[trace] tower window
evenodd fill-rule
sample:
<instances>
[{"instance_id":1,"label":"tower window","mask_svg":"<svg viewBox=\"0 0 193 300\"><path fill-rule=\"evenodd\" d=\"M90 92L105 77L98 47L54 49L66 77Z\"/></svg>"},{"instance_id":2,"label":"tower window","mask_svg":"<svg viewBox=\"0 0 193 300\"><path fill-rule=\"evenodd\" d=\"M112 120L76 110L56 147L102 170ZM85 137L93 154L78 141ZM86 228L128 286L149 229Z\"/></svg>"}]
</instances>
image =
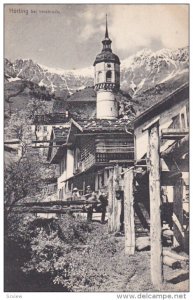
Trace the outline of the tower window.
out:
<instances>
[{"instance_id":1,"label":"tower window","mask_svg":"<svg viewBox=\"0 0 193 300\"><path fill-rule=\"evenodd\" d=\"M107 67L110 68L111 68L111 64L107 64Z\"/></svg>"},{"instance_id":2,"label":"tower window","mask_svg":"<svg viewBox=\"0 0 193 300\"><path fill-rule=\"evenodd\" d=\"M107 71L106 76L106 80L107 82L111 82L112 76L112 72L111 71Z\"/></svg>"}]
</instances>

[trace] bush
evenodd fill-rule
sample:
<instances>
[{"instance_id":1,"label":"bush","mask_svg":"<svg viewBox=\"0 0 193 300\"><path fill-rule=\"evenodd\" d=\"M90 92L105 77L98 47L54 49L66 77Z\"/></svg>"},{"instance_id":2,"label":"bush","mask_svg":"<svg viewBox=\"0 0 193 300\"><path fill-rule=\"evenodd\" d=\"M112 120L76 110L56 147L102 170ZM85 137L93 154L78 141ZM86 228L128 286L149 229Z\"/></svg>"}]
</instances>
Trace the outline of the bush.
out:
<instances>
[{"instance_id":1,"label":"bush","mask_svg":"<svg viewBox=\"0 0 193 300\"><path fill-rule=\"evenodd\" d=\"M31 235L30 250L31 256L29 261L25 263L22 268L23 272L29 275L35 272L49 276L55 285L62 285L65 290L72 290L77 280L77 273L75 269L80 266L79 259L82 254L82 247L80 250L80 245L84 245L87 240L88 233L91 232L92 225L81 219L77 218L76 219L69 215L65 215L62 219L58 220L40 219L33 220L29 226L30 233L33 228L33 235Z\"/></svg>"},{"instance_id":2,"label":"bush","mask_svg":"<svg viewBox=\"0 0 193 300\"><path fill-rule=\"evenodd\" d=\"M111 239L106 232L106 226L98 224L90 223L80 218L75 218L67 214L60 219L43 219L30 216L25 216L17 220L17 229L12 231L9 236L11 240L20 245L28 251L25 260L21 257L23 264L19 266L23 273L30 278L41 278L38 285L45 285L46 279L49 284L53 283L57 290L70 291L95 291L100 290L100 286L106 282L111 274L111 270L110 261L112 264L114 255L118 253L118 248L115 239ZM46 286L40 286L39 289L42 290Z\"/></svg>"}]
</instances>

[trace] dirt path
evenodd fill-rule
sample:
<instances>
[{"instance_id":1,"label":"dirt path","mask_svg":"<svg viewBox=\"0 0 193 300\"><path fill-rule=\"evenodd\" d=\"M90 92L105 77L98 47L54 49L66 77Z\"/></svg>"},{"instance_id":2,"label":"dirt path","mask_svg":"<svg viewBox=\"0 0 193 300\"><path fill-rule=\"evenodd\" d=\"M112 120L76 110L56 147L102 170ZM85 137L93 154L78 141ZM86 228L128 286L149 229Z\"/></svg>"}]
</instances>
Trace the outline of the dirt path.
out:
<instances>
[{"instance_id":1,"label":"dirt path","mask_svg":"<svg viewBox=\"0 0 193 300\"><path fill-rule=\"evenodd\" d=\"M125 255L124 250L124 237L116 237L112 235L108 237L116 244L119 250L113 256L109 255L108 265L105 267L108 272L109 277L107 281L101 285L98 289L98 291L109 292L151 292L156 291L151 283L150 272L150 251L137 252L132 256L129 257ZM163 267L164 280L163 284L162 291L166 292L187 292L189 289L189 280L188 267L185 263L182 269L178 269L174 270L167 266ZM106 261L103 262L106 264Z\"/></svg>"}]
</instances>

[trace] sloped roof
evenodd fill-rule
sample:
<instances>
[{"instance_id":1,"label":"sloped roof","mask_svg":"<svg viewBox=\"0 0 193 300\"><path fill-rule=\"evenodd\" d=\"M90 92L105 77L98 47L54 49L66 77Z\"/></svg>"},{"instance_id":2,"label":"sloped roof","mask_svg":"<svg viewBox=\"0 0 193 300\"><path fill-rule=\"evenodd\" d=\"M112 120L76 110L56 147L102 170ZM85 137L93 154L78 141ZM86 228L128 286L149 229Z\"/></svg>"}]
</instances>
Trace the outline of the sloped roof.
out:
<instances>
[{"instance_id":1,"label":"sloped roof","mask_svg":"<svg viewBox=\"0 0 193 300\"><path fill-rule=\"evenodd\" d=\"M76 127L77 124L79 128L82 132L89 133L118 133L123 132L125 133L127 129L127 133L133 133L133 129L130 123L127 119L117 119L113 120L101 119L93 119L91 120L78 120L76 121L72 120L72 121Z\"/></svg>"},{"instance_id":2,"label":"sloped roof","mask_svg":"<svg viewBox=\"0 0 193 300\"><path fill-rule=\"evenodd\" d=\"M38 115L35 116L33 124L40 125L47 125L62 124L67 123L69 120L69 111L68 113L68 117L65 112L61 112L63 113L50 113L46 114Z\"/></svg>"}]
</instances>

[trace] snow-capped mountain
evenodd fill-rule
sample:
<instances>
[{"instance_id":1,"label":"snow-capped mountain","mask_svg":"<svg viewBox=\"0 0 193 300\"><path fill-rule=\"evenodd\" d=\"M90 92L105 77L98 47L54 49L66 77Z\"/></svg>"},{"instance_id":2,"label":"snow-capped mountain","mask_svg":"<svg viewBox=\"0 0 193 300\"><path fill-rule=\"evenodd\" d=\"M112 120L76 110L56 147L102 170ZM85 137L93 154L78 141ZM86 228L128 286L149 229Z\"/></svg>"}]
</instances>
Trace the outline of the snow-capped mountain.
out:
<instances>
[{"instance_id":1,"label":"snow-capped mountain","mask_svg":"<svg viewBox=\"0 0 193 300\"><path fill-rule=\"evenodd\" d=\"M50 92L59 94L60 97L60 91L67 90L71 94L77 90L85 88L87 86L93 86L93 72L92 67L83 69L75 70L68 70L49 68L45 66L38 64L34 62L30 59L29 60L25 59L16 59L13 63L6 59L5 60L5 74L8 81L27 80L36 83L40 86L44 86L49 89Z\"/></svg>"},{"instance_id":2,"label":"snow-capped mountain","mask_svg":"<svg viewBox=\"0 0 193 300\"><path fill-rule=\"evenodd\" d=\"M175 78L184 77L188 78L189 70L189 51L188 47L175 50L169 49L164 49L154 52L149 49L144 49L138 52L134 55L122 61L121 84L121 88L124 90L128 90L133 97L136 97L144 91L153 87L156 85L164 83L172 79L175 80Z\"/></svg>"},{"instance_id":3,"label":"snow-capped mountain","mask_svg":"<svg viewBox=\"0 0 193 300\"><path fill-rule=\"evenodd\" d=\"M188 76L189 70L189 50L187 46L186 48L176 49L164 49L154 52L148 48L138 52L134 55L121 61L121 89L129 91L132 96L135 97L145 90L151 88L157 84L160 84L177 77L184 77ZM5 73L8 81L16 81L14 80L22 79L34 82L41 86L45 86L52 92L59 92L63 90L67 90L71 94L77 90L81 90L89 86L93 86L94 71L92 66L83 69L69 70L49 68L34 62L29 59L27 60L19 59L13 62L5 59Z\"/></svg>"}]
</instances>

